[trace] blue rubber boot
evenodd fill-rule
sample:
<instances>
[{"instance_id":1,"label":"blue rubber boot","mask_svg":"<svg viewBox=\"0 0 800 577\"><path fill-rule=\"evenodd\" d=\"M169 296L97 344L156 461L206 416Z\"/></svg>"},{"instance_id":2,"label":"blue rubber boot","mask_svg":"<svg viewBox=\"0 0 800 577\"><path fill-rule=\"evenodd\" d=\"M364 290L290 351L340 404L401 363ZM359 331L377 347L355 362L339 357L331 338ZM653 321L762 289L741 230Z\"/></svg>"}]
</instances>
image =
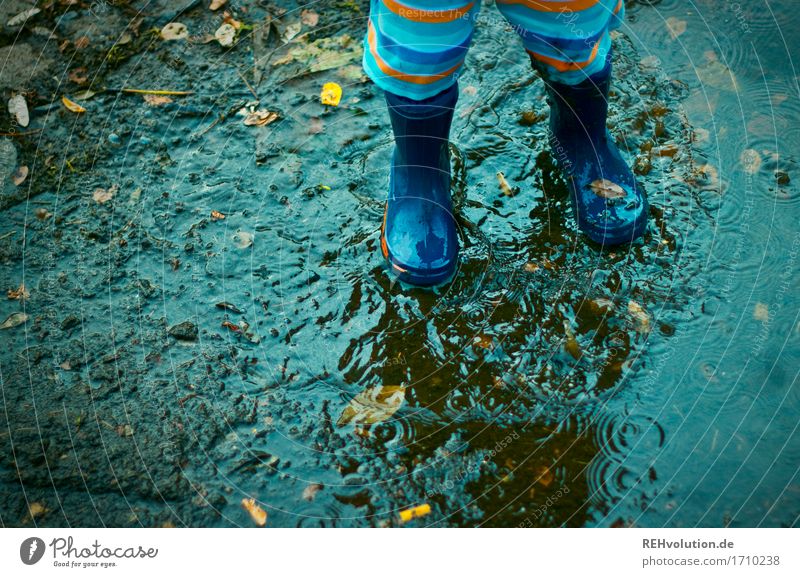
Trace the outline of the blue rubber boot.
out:
<instances>
[{"instance_id":1,"label":"blue rubber boot","mask_svg":"<svg viewBox=\"0 0 800 577\"><path fill-rule=\"evenodd\" d=\"M604 69L576 85L568 85L545 80L550 108L550 143L554 157L567 176L575 218L580 229L595 242L607 246L630 242L642 235L646 227L649 209L644 190L637 182L632 171L623 158L606 126L611 66L610 55Z\"/></svg>"},{"instance_id":2,"label":"blue rubber boot","mask_svg":"<svg viewBox=\"0 0 800 577\"><path fill-rule=\"evenodd\" d=\"M393 274L403 281L418 286L431 286L447 281L453 274L456 268L459 250L456 224L450 193L450 163L448 143L449 132L458 95L457 84L427 100L416 101L386 92L385 96L394 133L395 144L390 173L389 192L381 234L381 248Z\"/></svg>"}]
</instances>

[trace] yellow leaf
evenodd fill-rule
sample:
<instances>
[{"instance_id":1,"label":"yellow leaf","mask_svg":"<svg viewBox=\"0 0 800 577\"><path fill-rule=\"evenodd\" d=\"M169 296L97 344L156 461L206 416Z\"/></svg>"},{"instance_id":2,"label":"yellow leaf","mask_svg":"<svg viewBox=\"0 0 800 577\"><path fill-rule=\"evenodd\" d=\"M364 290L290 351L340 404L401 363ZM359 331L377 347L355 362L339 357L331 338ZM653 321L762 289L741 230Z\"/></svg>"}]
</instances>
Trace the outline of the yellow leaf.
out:
<instances>
[{"instance_id":1,"label":"yellow leaf","mask_svg":"<svg viewBox=\"0 0 800 577\"><path fill-rule=\"evenodd\" d=\"M212 220L223 220L226 218L225 214L215 210L211 210L211 216Z\"/></svg>"},{"instance_id":2,"label":"yellow leaf","mask_svg":"<svg viewBox=\"0 0 800 577\"><path fill-rule=\"evenodd\" d=\"M256 504L255 499L251 498L246 498L241 501L242 506L250 515L253 520L258 526L262 527L266 525L267 517L267 513L261 507Z\"/></svg>"},{"instance_id":3,"label":"yellow leaf","mask_svg":"<svg viewBox=\"0 0 800 577\"><path fill-rule=\"evenodd\" d=\"M408 522L414 519L420 518L430 514L431 508L429 504L424 504L408 509L404 510L399 513L400 521L404 523Z\"/></svg>"},{"instance_id":4,"label":"yellow leaf","mask_svg":"<svg viewBox=\"0 0 800 577\"><path fill-rule=\"evenodd\" d=\"M603 198L610 199L616 199L625 197L625 191L618 185L607 179L597 179L590 184L590 187L593 193Z\"/></svg>"},{"instance_id":5,"label":"yellow leaf","mask_svg":"<svg viewBox=\"0 0 800 577\"><path fill-rule=\"evenodd\" d=\"M31 518L33 519L42 515L48 512L48 510L45 505L39 502L31 502L29 508L29 513Z\"/></svg>"},{"instance_id":6,"label":"yellow leaf","mask_svg":"<svg viewBox=\"0 0 800 577\"><path fill-rule=\"evenodd\" d=\"M62 96L62 102L65 107L72 112L77 113L82 113L87 112L85 108L67 98L66 96Z\"/></svg>"},{"instance_id":7,"label":"yellow leaf","mask_svg":"<svg viewBox=\"0 0 800 577\"><path fill-rule=\"evenodd\" d=\"M323 86L320 96L320 100L323 105L338 106L342 96L342 87L336 83L330 82Z\"/></svg>"},{"instance_id":8,"label":"yellow leaf","mask_svg":"<svg viewBox=\"0 0 800 577\"><path fill-rule=\"evenodd\" d=\"M226 4L227 0L211 0L210 4L209 9L213 11L217 10Z\"/></svg>"},{"instance_id":9,"label":"yellow leaf","mask_svg":"<svg viewBox=\"0 0 800 577\"><path fill-rule=\"evenodd\" d=\"M387 420L401 407L405 399L405 386L388 386L369 387L357 395L344 410L337 423L338 426L344 426L350 422L371 425Z\"/></svg>"}]
</instances>

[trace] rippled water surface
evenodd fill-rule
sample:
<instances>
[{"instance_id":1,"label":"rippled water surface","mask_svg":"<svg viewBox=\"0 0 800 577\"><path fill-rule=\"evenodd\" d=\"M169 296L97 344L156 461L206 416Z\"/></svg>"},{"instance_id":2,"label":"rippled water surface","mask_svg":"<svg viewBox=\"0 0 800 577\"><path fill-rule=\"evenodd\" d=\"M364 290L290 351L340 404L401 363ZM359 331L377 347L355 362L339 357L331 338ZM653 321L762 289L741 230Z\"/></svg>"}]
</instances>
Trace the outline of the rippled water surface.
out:
<instances>
[{"instance_id":1,"label":"rippled water surface","mask_svg":"<svg viewBox=\"0 0 800 577\"><path fill-rule=\"evenodd\" d=\"M800 100L790 47L800 39L792 2L691 3L675 1L629 3L628 20L615 41L615 75L609 124L648 192L652 210L649 232L632 246L602 252L575 231L565 184L546 145L547 107L541 85L512 34L488 5L463 74L451 145L462 250L461 268L452 283L433 292L394 284L383 267L378 242L392 141L382 98L358 73L357 60L310 75L295 61L259 78L260 38L226 53L199 42L186 49L160 45L106 73L107 85L144 85L159 62L173 86L188 77L199 94L158 108L116 94L95 96L85 119L42 107L40 124L55 127L52 139L20 145L20 158L46 172L50 153L59 183L5 210L0 232L6 288L25 283L31 297L1 303L3 317L24 310L27 322L4 332L0 521L9 525L251 525L241 499L254 497L273 526L383 526L400 524L399 511L427 503L432 512L408 524L447 526L795 526L800 512L798 409L798 178ZM365 12L339 6L336 18L320 18L318 37L359 36ZM282 117L263 129L245 126L235 112L256 99ZM322 83L331 79L344 86L342 106L325 110L316 99ZM177 339L174 327L185 320L199 327L196 339ZM78 144L85 147L83 169L62 168ZM91 191L117 185L111 202L95 202ZM516 194L504 195L496 173L503 172ZM264 9L254 6L247 19L265 18ZM45 513L29 514L32 502L43 504ZM109 146L110 132L122 137L120 146Z\"/></svg>"}]
</instances>

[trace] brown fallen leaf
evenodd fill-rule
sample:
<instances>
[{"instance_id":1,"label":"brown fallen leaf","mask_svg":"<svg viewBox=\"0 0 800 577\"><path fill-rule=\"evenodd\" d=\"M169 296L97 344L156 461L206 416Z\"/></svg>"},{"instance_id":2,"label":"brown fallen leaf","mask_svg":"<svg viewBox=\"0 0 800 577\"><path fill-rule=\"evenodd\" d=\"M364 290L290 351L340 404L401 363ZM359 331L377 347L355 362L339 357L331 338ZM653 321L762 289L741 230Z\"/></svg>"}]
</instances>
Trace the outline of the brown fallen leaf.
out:
<instances>
[{"instance_id":1,"label":"brown fallen leaf","mask_svg":"<svg viewBox=\"0 0 800 577\"><path fill-rule=\"evenodd\" d=\"M144 94L143 98L146 103L152 106L159 106L173 102L173 100L168 96L153 94Z\"/></svg>"},{"instance_id":2,"label":"brown fallen leaf","mask_svg":"<svg viewBox=\"0 0 800 577\"><path fill-rule=\"evenodd\" d=\"M161 39L169 41L185 39L189 37L189 32L187 26L179 22L170 22L163 27L160 32Z\"/></svg>"},{"instance_id":3,"label":"brown fallen leaf","mask_svg":"<svg viewBox=\"0 0 800 577\"><path fill-rule=\"evenodd\" d=\"M343 426L351 422L370 425L388 420L403 405L405 398L405 387L401 386L385 385L386 386L369 387L357 395L343 411L337 422L337 426Z\"/></svg>"},{"instance_id":4,"label":"brown fallen leaf","mask_svg":"<svg viewBox=\"0 0 800 577\"><path fill-rule=\"evenodd\" d=\"M87 67L79 67L69 71L68 75L68 79L72 82L80 85L85 84L88 80L87 71Z\"/></svg>"},{"instance_id":5,"label":"brown fallen leaf","mask_svg":"<svg viewBox=\"0 0 800 577\"><path fill-rule=\"evenodd\" d=\"M313 10L305 9L301 11L300 18L302 23L310 27L313 27L317 25L319 20L319 14Z\"/></svg>"},{"instance_id":6,"label":"brown fallen leaf","mask_svg":"<svg viewBox=\"0 0 800 577\"><path fill-rule=\"evenodd\" d=\"M27 314L22 312L18 312L10 315L0 325L0 329L8 329L16 327L26 322L28 318Z\"/></svg>"},{"instance_id":7,"label":"brown fallen leaf","mask_svg":"<svg viewBox=\"0 0 800 577\"><path fill-rule=\"evenodd\" d=\"M34 519L43 515L49 511L43 503L39 502L32 502L29 506L29 514L31 519Z\"/></svg>"},{"instance_id":8,"label":"brown fallen leaf","mask_svg":"<svg viewBox=\"0 0 800 577\"><path fill-rule=\"evenodd\" d=\"M209 9L213 11L217 10L222 7L227 3L227 0L211 0L209 7Z\"/></svg>"},{"instance_id":9,"label":"brown fallen leaf","mask_svg":"<svg viewBox=\"0 0 800 577\"><path fill-rule=\"evenodd\" d=\"M16 122L23 127L27 127L29 124L29 113L26 101L23 95L18 94L11 97L8 102L8 111L11 116L15 118Z\"/></svg>"},{"instance_id":10,"label":"brown fallen leaf","mask_svg":"<svg viewBox=\"0 0 800 577\"><path fill-rule=\"evenodd\" d=\"M77 113L85 113L86 109L82 106L76 103L64 96L63 95L61 100L63 104L66 108L72 112Z\"/></svg>"},{"instance_id":11,"label":"brown fallen leaf","mask_svg":"<svg viewBox=\"0 0 800 577\"><path fill-rule=\"evenodd\" d=\"M676 39L684 33L687 29L687 22L678 18L674 17L669 17L666 21L666 26L669 33L672 39Z\"/></svg>"},{"instance_id":12,"label":"brown fallen leaf","mask_svg":"<svg viewBox=\"0 0 800 577\"><path fill-rule=\"evenodd\" d=\"M313 501L316 495L324 486L318 483L315 483L310 485L305 488L302 494L302 498L307 501Z\"/></svg>"},{"instance_id":13,"label":"brown fallen leaf","mask_svg":"<svg viewBox=\"0 0 800 577\"><path fill-rule=\"evenodd\" d=\"M113 185L107 189L99 188L95 189L93 193L93 198L97 203L103 204L107 202L112 199L115 194L118 190L118 185Z\"/></svg>"},{"instance_id":14,"label":"brown fallen leaf","mask_svg":"<svg viewBox=\"0 0 800 577\"><path fill-rule=\"evenodd\" d=\"M29 173L29 168L24 165L19 167L16 171L11 177L13 183L17 186L21 185L26 179Z\"/></svg>"},{"instance_id":15,"label":"brown fallen leaf","mask_svg":"<svg viewBox=\"0 0 800 577\"><path fill-rule=\"evenodd\" d=\"M593 193L603 198L610 199L617 199L625 197L625 191L618 185L606 179L597 179L590 184L590 187Z\"/></svg>"},{"instance_id":16,"label":"brown fallen leaf","mask_svg":"<svg viewBox=\"0 0 800 577\"><path fill-rule=\"evenodd\" d=\"M564 319L563 324L566 336L564 345L565 349L574 359L579 360L582 355L579 343L578 343L569 321L565 320Z\"/></svg>"},{"instance_id":17,"label":"brown fallen leaf","mask_svg":"<svg viewBox=\"0 0 800 577\"><path fill-rule=\"evenodd\" d=\"M218 211L214 210L211 211L211 216L212 220L216 221L219 220L224 220L226 217L226 215Z\"/></svg>"},{"instance_id":18,"label":"brown fallen leaf","mask_svg":"<svg viewBox=\"0 0 800 577\"><path fill-rule=\"evenodd\" d=\"M636 332L643 333L648 333L650 330L650 318L648 314L640 304L632 300L628 302L628 311L634 320Z\"/></svg>"},{"instance_id":19,"label":"brown fallen leaf","mask_svg":"<svg viewBox=\"0 0 800 577\"><path fill-rule=\"evenodd\" d=\"M740 155L739 159L745 172L748 174L755 174L760 168L762 164L762 157L755 149L744 149Z\"/></svg>"},{"instance_id":20,"label":"brown fallen leaf","mask_svg":"<svg viewBox=\"0 0 800 577\"><path fill-rule=\"evenodd\" d=\"M233 240L237 247L241 249L248 248L253 245L254 240L254 236L252 233L244 231L239 231L233 235Z\"/></svg>"},{"instance_id":21,"label":"brown fallen leaf","mask_svg":"<svg viewBox=\"0 0 800 577\"><path fill-rule=\"evenodd\" d=\"M242 506L250 515L257 526L262 527L266 525L267 517L267 513L257 504L253 498L246 498L241 501Z\"/></svg>"},{"instance_id":22,"label":"brown fallen leaf","mask_svg":"<svg viewBox=\"0 0 800 577\"><path fill-rule=\"evenodd\" d=\"M279 118L279 114L277 112L273 112L266 110L258 110L249 113L243 123L248 126L265 126L273 122Z\"/></svg>"},{"instance_id":23,"label":"brown fallen leaf","mask_svg":"<svg viewBox=\"0 0 800 577\"><path fill-rule=\"evenodd\" d=\"M513 190L509 185L502 171L498 171L496 175L500 188L504 195L509 196L513 196Z\"/></svg>"},{"instance_id":24,"label":"brown fallen leaf","mask_svg":"<svg viewBox=\"0 0 800 577\"><path fill-rule=\"evenodd\" d=\"M90 42L89 38L86 36L81 36L75 40L74 45L76 49L83 49L89 46Z\"/></svg>"},{"instance_id":25,"label":"brown fallen leaf","mask_svg":"<svg viewBox=\"0 0 800 577\"><path fill-rule=\"evenodd\" d=\"M29 298L30 294L23 283L21 283L18 289L8 289L7 294L8 298L12 300L25 300Z\"/></svg>"},{"instance_id":26,"label":"brown fallen leaf","mask_svg":"<svg viewBox=\"0 0 800 577\"><path fill-rule=\"evenodd\" d=\"M232 24L224 23L214 32L214 37L221 46L226 47L232 46L234 42L236 34L236 28Z\"/></svg>"},{"instance_id":27,"label":"brown fallen leaf","mask_svg":"<svg viewBox=\"0 0 800 577\"><path fill-rule=\"evenodd\" d=\"M552 483L555 477L554 473L546 466L543 465L538 468L537 473L537 477L535 481L536 482L545 487L549 487Z\"/></svg>"}]
</instances>

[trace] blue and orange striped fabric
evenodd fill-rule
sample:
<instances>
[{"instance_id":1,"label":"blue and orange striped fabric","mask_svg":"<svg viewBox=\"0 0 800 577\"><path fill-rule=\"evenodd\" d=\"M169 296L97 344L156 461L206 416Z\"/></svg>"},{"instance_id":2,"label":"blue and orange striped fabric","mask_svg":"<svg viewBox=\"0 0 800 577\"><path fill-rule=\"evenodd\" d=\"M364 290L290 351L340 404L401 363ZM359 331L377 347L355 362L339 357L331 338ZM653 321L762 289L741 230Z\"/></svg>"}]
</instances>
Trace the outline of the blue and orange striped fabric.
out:
<instances>
[{"instance_id":1,"label":"blue and orange striped fabric","mask_svg":"<svg viewBox=\"0 0 800 577\"><path fill-rule=\"evenodd\" d=\"M364 43L364 70L376 84L389 92L417 100L428 98L448 88L458 77L471 41L480 9L480 0L371 0L371 8ZM611 46L610 31L620 26L624 11L623 0L496 0L497 8L522 39L525 48L543 74L556 81L573 84L602 69Z\"/></svg>"}]
</instances>

